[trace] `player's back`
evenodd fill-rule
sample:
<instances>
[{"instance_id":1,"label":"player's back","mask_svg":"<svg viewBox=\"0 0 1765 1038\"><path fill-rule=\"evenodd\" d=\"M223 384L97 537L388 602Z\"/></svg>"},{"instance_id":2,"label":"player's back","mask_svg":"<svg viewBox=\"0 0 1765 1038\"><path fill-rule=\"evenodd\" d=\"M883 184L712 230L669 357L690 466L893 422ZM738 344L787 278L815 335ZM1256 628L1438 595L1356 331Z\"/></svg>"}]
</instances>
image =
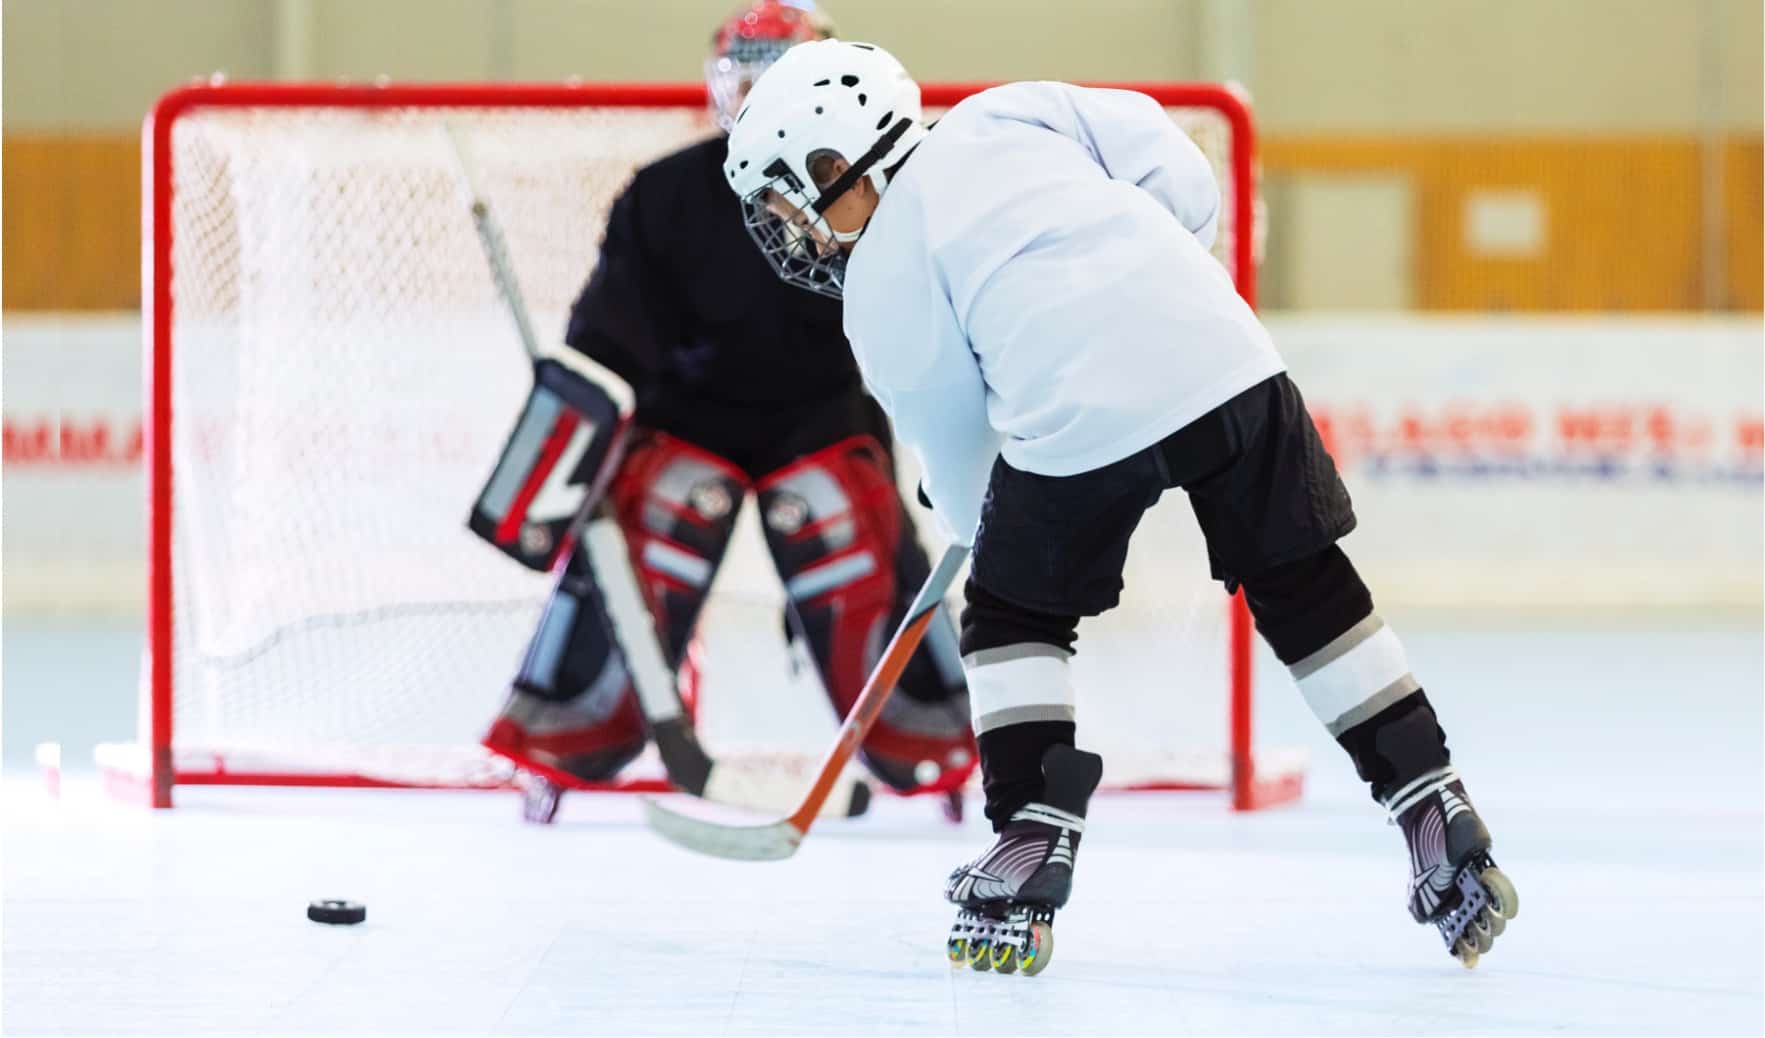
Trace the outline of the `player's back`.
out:
<instances>
[{"instance_id":1,"label":"player's back","mask_svg":"<svg viewBox=\"0 0 1765 1038\"><path fill-rule=\"evenodd\" d=\"M1086 258L1106 266L1120 265L1126 256L1192 260L1201 247L1164 207L1135 185L1113 179L1085 144L1055 127L1049 108L1060 104L1062 83L1017 83L986 90L963 101L938 122L905 173L938 186L923 192L923 204L940 268L950 280L952 303L964 318L972 317L974 307L989 305L981 290L1015 261L1046 257L1064 263ZM1074 288L1111 281L1104 269L1092 267L1070 271Z\"/></svg>"},{"instance_id":2,"label":"player's back","mask_svg":"<svg viewBox=\"0 0 1765 1038\"><path fill-rule=\"evenodd\" d=\"M883 293L909 328L917 296L938 295L978 360L989 391L989 420L1008 437L1007 458L1044 474L1064 474L1116 460L1124 442L1154 439L1281 367L1271 343L1201 239L1176 215L1183 212L1210 235L1219 197L1217 187L1193 143L1180 139L1200 168L1148 188L1149 178L1119 179L1134 164L1156 169L1174 133L1161 109L1144 96L1053 83L1016 83L981 92L963 101L933 128L892 182L852 261L847 305L871 309Z\"/></svg>"}]
</instances>

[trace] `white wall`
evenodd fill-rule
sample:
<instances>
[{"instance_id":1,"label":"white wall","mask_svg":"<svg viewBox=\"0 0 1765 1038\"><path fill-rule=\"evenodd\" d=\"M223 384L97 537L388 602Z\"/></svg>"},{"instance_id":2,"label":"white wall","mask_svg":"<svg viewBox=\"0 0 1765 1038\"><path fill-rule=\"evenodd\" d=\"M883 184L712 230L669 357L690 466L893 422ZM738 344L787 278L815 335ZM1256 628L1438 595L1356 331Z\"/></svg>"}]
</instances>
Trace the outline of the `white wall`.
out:
<instances>
[{"instance_id":1,"label":"white wall","mask_svg":"<svg viewBox=\"0 0 1765 1038\"><path fill-rule=\"evenodd\" d=\"M0 561L0 587L7 616L52 613L137 615L144 607L144 482L141 465L141 324L138 314L91 317L6 317L0 329L0 376L4 382L4 466L0 473L0 495L4 516L4 557Z\"/></svg>"},{"instance_id":2,"label":"white wall","mask_svg":"<svg viewBox=\"0 0 1765 1038\"><path fill-rule=\"evenodd\" d=\"M1756 320L1276 317L1269 324L1341 462L1362 522L1346 544L1383 602L1503 610L1757 608L1761 601L1762 476L1760 323ZM139 319L127 315L80 319L6 319L4 327L5 509L4 590L8 614L137 612L142 604L143 487L139 464L140 394ZM751 536L728 571L732 580L767 580L770 569ZM1149 573L1134 590L1141 601L1158 576Z\"/></svg>"},{"instance_id":3,"label":"white wall","mask_svg":"<svg viewBox=\"0 0 1765 1038\"><path fill-rule=\"evenodd\" d=\"M1345 473L1362 525L1344 544L1382 598L1410 604L1498 609L1668 608L1757 605L1761 602L1762 512L1761 323L1755 319L1387 318L1362 316L1277 318L1269 322Z\"/></svg>"}]
</instances>

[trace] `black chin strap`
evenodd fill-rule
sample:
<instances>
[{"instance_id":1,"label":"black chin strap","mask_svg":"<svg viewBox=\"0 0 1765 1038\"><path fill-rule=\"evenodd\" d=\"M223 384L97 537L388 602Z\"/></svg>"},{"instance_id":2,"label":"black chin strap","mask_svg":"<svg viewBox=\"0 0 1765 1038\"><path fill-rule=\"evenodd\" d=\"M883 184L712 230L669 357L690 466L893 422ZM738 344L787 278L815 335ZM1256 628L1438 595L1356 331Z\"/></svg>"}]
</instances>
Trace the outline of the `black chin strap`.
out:
<instances>
[{"instance_id":1,"label":"black chin strap","mask_svg":"<svg viewBox=\"0 0 1765 1038\"><path fill-rule=\"evenodd\" d=\"M871 148L825 189L821 191L810 207L819 215L851 188L879 161L885 156L913 123L911 119L904 117L894 124Z\"/></svg>"}]
</instances>

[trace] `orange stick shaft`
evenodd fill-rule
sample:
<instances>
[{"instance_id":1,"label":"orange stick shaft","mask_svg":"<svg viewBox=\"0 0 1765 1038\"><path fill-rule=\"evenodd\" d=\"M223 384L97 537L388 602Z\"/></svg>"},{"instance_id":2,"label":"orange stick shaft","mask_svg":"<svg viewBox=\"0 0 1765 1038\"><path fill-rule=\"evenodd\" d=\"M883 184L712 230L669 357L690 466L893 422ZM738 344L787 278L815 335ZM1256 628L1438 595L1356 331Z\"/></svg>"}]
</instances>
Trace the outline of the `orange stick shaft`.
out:
<instances>
[{"instance_id":1,"label":"orange stick shaft","mask_svg":"<svg viewBox=\"0 0 1765 1038\"><path fill-rule=\"evenodd\" d=\"M801 833L807 833L842 772L871 728L928 628L942 598L967 552L963 547L950 547L922 588L907 616L888 644L840 730L803 802L787 821Z\"/></svg>"}]
</instances>

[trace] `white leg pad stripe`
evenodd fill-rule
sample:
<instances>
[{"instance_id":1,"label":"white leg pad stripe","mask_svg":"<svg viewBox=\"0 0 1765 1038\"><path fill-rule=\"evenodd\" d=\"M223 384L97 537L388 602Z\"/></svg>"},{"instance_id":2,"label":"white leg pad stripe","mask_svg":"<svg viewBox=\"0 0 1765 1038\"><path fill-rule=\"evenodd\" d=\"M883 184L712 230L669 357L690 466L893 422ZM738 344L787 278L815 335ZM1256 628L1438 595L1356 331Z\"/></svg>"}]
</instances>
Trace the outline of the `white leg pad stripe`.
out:
<instances>
[{"instance_id":1,"label":"white leg pad stripe","mask_svg":"<svg viewBox=\"0 0 1765 1038\"><path fill-rule=\"evenodd\" d=\"M816 597L869 575L877 569L875 556L868 552L861 552L834 560L800 572L787 582L786 589L791 599L799 601Z\"/></svg>"},{"instance_id":2,"label":"white leg pad stripe","mask_svg":"<svg viewBox=\"0 0 1765 1038\"><path fill-rule=\"evenodd\" d=\"M1378 629L1326 663L1301 673L1301 669L1309 660L1294 668L1297 683L1310 708L1332 735L1337 735L1420 687L1411 674L1401 643L1389 628L1381 624Z\"/></svg>"},{"instance_id":3,"label":"white leg pad stripe","mask_svg":"<svg viewBox=\"0 0 1765 1038\"><path fill-rule=\"evenodd\" d=\"M966 671L975 734L1012 724L1041 720L1070 721L1075 720L1075 696L1065 655L1056 651L1019 654L997 662L975 663L971 660Z\"/></svg>"},{"instance_id":4,"label":"white leg pad stripe","mask_svg":"<svg viewBox=\"0 0 1765 1038\"><path fill-rule=\"evenodd\" d=\"M704 587L709 581L712 574L712 566L709 560L663 542L652 540L644 546L643 561L650 568L673 577L694 588Z\"/></svg>"}]
</instances>

